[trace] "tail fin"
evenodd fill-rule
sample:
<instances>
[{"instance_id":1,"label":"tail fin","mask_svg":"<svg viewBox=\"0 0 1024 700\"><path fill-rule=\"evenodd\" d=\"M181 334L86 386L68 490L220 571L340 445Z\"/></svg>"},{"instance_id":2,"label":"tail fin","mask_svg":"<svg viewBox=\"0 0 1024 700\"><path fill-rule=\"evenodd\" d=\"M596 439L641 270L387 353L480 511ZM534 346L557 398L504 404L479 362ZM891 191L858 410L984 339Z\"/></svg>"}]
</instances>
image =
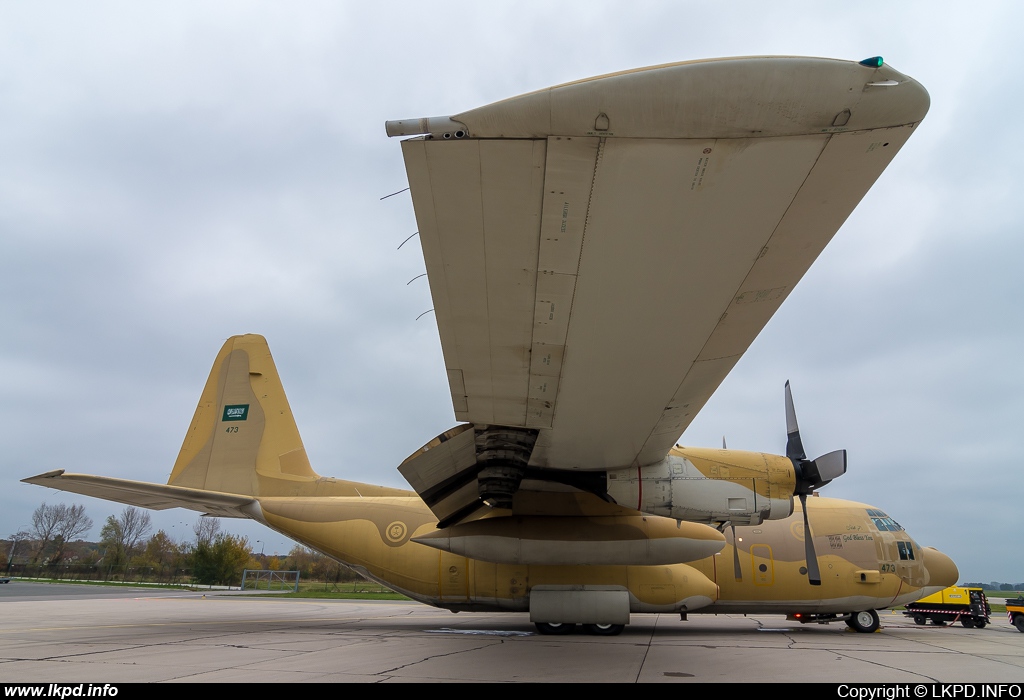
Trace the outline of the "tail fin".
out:
<instances>
[{"instance_id":1,"label":"tail fin","mask_svg":"<svg viewBox=\"0 0 1024 700\"><path fill-rule=\"evenodd\" d=\"M415 497L415 492L318 476L310 466L266 340L260 335L233 336L225 343L217 357L167 485L53 470L22 481L155 510L182 507L221 517L254 517L250 507L254 497L281 496L320 497Z\"/></svg>"},{"instance_id":2,"label":"tail fin","mask_svg":"<svg viewBox=\"0 0 1024 700\"><path fill-rule=\"evenodd\" d=\"M235 494L287 496L312 495L319 478L310 465L268 345L263 336L250 334L228 338L218 355L201 397L187 434L168 481L169 485Z\"/></svg>"}]
</instances>

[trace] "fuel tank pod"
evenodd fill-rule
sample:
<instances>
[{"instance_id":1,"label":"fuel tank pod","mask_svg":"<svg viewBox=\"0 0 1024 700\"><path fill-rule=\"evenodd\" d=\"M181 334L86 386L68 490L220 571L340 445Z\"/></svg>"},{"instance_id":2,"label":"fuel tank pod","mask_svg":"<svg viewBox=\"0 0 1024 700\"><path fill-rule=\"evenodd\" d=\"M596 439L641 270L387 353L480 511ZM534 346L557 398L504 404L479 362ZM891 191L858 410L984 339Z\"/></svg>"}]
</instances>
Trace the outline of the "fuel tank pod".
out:
<instances>
[{"instance_id":1,"label":"fuel tank pod","mask_svg":"<svg viewBox=\"0 0 1024 700\"><path fill-rule=\"evenodd\" d=\"M711 556L723 549L726 538L715 529L694 523L636 516L580 517L518 516L488 518L452 526L412 538L415 542L441 550L483 561L502 564L535 565L667 565L694 561Z\"/></svg>"}]
</instances>

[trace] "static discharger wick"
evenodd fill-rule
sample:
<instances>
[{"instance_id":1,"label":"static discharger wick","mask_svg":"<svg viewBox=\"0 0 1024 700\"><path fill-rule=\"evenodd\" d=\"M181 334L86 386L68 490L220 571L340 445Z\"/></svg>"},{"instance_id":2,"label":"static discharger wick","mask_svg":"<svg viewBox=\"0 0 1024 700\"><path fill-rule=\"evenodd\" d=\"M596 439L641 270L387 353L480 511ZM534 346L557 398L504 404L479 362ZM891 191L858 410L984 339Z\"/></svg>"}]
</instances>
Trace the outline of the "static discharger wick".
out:
<instances>
[{"instance_id":1,"label":"static discharger wick","mask_svg":"<svg viewBox=\"0 0 1024 700\"><path fill-rule=\"evenodd\" d=\"M410 240L420 232L416 231L406 239L398 246L397 250L400 250L402 246Z\"/></svg>"}]
</instances>

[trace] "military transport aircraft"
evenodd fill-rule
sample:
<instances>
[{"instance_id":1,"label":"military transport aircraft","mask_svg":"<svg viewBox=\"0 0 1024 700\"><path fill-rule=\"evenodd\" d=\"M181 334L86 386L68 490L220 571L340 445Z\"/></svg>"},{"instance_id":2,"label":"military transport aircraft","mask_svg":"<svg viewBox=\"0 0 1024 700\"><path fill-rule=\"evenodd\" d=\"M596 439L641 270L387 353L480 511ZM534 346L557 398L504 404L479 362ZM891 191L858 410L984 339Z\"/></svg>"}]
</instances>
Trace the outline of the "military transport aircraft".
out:
<instances>
[{"instance_id":1,"label":"military transport aircraft","mask_svg":"<svg viewBox=\"0 0 1024 700\"><path fill-rule=\"evenodd\" d=\"M857 62L791 57L757 57L680 63L619 73L557 86L452 116L387 122L388 135L410 137L402 145L456 417L463 422L420 448L398 467L414 492L321 477L311 469L267 343L260 335L234 336L221 348L167 485L52 471L26 481L147 508L183 507L222 517L250 517L417 600L449 609L527 611L542 633L562 633L582 623L591 634L618 634L634 612L781 612L805 622L843 619L858 632L878 629L877 609L907 602L956 583L957 567L938 550L919 547L892 518L869 505L809 496L847 470L844 449L810 460L804 452L791 395L786 385L787 455L678 447L675 442L925 115L930 101L922 86L875 58Z\"/></svg>"}]
</instances>

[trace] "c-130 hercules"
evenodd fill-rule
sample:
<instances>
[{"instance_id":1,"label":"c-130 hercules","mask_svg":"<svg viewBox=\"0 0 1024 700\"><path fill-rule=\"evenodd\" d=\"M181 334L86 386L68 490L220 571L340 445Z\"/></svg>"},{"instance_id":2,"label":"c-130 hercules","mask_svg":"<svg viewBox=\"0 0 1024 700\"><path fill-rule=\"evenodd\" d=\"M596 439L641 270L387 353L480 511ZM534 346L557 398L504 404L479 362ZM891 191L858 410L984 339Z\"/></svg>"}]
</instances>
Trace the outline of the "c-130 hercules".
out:
<instances>
[{"instance_id":1,"label":"c-130 hercules","mask_svg":"<svg viewBox=\"0 0 1024 700\"><path fill-rule=\"evenodd\" d=\"M876 59L856 62L792 57L757 57L677 63L598 77L534 92L450 117L387 122L389 136L411 136L402 145L458 425L424 445L398 467L414 491L320 477L309 464L266 341L259 335L232 336L220 351L167 485L53 471L24 481L147 508L182 507L221 517L250 517L416 600L455 611L527 611L541 633L565 633L581 624L591 634L618 634L634 613L784 613L802 621L843 620L862 633L879 628L876 610L909 602L956 583L958 570L944 553L917 545L895 521L870 505L808 496L847 471L845 450L808 460L786 386L787 455L676 447L675 442L925 115L930 98L919 84Z\"/></svg>"}]
</instances>

